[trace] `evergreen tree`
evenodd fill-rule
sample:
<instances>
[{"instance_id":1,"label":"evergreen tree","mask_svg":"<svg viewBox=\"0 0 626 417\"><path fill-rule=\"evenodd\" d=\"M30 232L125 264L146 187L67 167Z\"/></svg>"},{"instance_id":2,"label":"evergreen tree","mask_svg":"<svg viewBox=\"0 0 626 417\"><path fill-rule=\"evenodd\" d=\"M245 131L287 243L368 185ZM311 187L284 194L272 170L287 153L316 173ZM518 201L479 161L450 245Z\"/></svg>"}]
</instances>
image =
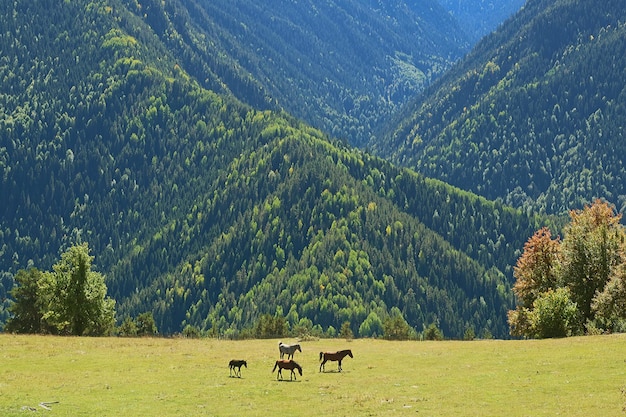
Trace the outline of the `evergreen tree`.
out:
<instances>
[{"instance_id":1,"label":"evergreen tree","mask_svg":"<svg viewBox=\"0 0 626 417\"><path fill-rule=\"evenodd\" d=\"M15 277L16 285L11 291L11 295L15 301L8 310L13 315L7 322L4 330L7 332L18 333L28 333L32 334L41 332L42 318L39 299L39 282L43 276L42 272L35 268L31 268L30 270L19 270Z\"/></svg>"},{"instance_id":2,"label":"evergreen tree","mask_svg":"<svg viewBox=\"0 0 626 417\"><path fill-rule=\"evenodd\" d=\"M153 336L159 333L152 313L150 312L144 312L138 316L136 321L137 335L144 336Z\"/></svg>"},{"instance_id":3,"label":"evergreen tree","mask_svg":"<svg viewBox=\"0 0 626 417\"><path fill-rule=\"evenodd\" d=\"M396 307L392 307L390 316L386 317L383 323L384 338L388 340L405 340L409 339L411 332L411 328L402 315L401 311Z\"/></svg>"}]
</instances>

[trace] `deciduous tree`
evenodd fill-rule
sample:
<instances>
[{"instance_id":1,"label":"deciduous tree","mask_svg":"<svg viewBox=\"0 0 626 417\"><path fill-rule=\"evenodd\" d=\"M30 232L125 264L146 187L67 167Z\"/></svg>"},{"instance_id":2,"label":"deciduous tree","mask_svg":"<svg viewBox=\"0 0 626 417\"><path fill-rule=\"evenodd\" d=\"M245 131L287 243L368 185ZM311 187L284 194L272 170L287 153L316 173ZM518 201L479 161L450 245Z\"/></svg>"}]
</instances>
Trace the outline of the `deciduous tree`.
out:
<instances>
[{"instance_id":1,"label":"deciduous tree","mask_svg":"<svg viewBox=\"0 0 626 417\"><path fill-rule=\"evenodd\" d=\"M520 257L514 269L514 275L516 279L513 289L519 303L515 310L509 311L508 318L512 336L522 337L534 334L532 320L530 314L536 299L546 292L556 288L558 284L558 270L560 262L560 241L552 238L550 230L545 227L535 233L524 245L524 252Z\"/></svg>"},{"instance_id":2,"label":"deciduous tree","mask_svg":"<svg viewBox=\"0 0 626 417\"><path fill-rule=\"evenodd\" d=\"M544 228L535 233L524 246L524 251L514 270L516 281L513 289L518 299L517 309L509 312L508 317L511 335L522 337L560 337L586 332L592 328L611 331L620 329L626 321L626 276L625 251L626 237L624 226L620 224L621 215L617 214L609 204L597 199L593 204L582 209L570 211L570 223L564 227L565 236L562 242L552 239L549 230Z\"/></svg>"},{"instance_id":3,"label":"deciduous tree","mask_svg":"<svg viewBox=\"0 0 626 417\"><path fill-rule=\"evenodd\" d=\"M593 320L592 302L595 295L603 291L613 271L621 264L625 241L624 227L620 223L621 215L615 213L613 209L608 203L596 200L593 204L582 210L575 210L570 212L571 221L565 228L565 235L562 245L563 261L561 275L564 285L570 288L573 301L577 304L583 323Z\"/></svg>"},{"instance_id":4,"label":"deciduous tree","mask_svg":"<svg viewBox=\"0 0 626 417\"><path fill-rule=\"evenodd\" d=\"M61 260L53 266L53 272L40 272L35 269L18 272L18 287L12 291L15 300L12 310L15 315L8 326L9 331L29 333L33 332L69 335L104 335L112 332L115 324L115 301L107 296L107 289L103 275L91 270L93 257L89 255L89 246L86 243L72 247L61 256Z\"/></svg>"}]
</instances>

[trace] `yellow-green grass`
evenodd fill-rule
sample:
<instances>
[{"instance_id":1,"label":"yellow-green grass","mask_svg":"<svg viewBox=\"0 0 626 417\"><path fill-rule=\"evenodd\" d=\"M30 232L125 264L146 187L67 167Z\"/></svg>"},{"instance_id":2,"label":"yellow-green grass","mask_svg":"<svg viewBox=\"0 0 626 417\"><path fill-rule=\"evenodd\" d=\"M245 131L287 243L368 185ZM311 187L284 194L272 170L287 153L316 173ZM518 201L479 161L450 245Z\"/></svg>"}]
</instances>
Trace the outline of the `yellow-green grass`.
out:
<instances>
[{"instance_id":1,"label":"yellow-green grass","mask_svg":"<svg viewBox=\"0 0 626 417\"><path fill-rule=\"evenodd\" d=\"M288 371L283 371L286 381L280 383L271 369L279 355L278 340L227 341L210 339L190 340L186 339L68 338L45 336L18 336L3 334L0 338L0 416L46 415L53 416L272 416L281 415L304 416L406 415L435 416L626 416L626 336L618 335L531 341L488 341L398 342L365 339L361 340L325 339L301 342L302 350L295 358L303 368L305 375L290 383ZM335 362L328 362L324 373L319 373L319 351L351 348L355 358L345 358L341 374ZM248 360L248 368L242 368L242 378L229 378L228 361L239 358ZM49 411L39 405L51 402ZM285 338L284 343L296 342Z\"/></svg>"}]
</instances>

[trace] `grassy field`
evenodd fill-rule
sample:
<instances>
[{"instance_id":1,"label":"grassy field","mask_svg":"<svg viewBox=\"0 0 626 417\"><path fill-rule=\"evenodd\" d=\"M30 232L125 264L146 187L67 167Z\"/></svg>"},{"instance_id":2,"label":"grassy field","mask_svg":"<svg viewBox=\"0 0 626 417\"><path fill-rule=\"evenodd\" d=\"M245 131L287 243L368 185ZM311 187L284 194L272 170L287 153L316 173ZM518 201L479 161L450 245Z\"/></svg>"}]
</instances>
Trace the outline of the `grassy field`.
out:
<instances>
[{"instance_id":1,"label":"grassy field","mask_svg":"<svg viewBox=\"0 0 626 417\"><path fill-rule=\"evenodd\" d=\"M283 372L287 381L278 381L271 368L278 357L278 340L223 341L210 339L192 340L179 339L67 338L40 336L17 336L0 334L0 416L44 415L55 416L237 416L245 415L340 416L416 415L429 416L626 416L626 335L605 336L534 341L410 342L326 339L301 343L304 352L297 352L295 360L303 367L304 375L294 382L289 382L289 372ZM336 363L327 363L325 373L319 373L319 351L351 348L355 357L344 359L342 373L336 372ZM229 378L228 361L235 358L247 359L249 368L242 368L242 378ZM49 411L39 405L49 403Z\"/></svg>"}]
</instances>

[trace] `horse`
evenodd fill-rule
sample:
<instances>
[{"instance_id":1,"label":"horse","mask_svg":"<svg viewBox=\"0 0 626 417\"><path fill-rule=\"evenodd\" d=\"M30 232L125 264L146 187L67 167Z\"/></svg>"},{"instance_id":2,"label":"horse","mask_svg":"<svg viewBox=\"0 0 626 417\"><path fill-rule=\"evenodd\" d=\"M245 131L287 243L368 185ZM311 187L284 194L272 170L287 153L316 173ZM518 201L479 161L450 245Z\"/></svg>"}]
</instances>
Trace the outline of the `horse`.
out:
<instances>
[{"instance_id":1,"label":"horse","mask_svg":"<svg viewBox=\"0 0 626 417\"><path fill-rule=\"evenodd\" d=\"M277 360L273 369L272 374L278 367L279 369L277 375L277 380L279 376L282 381L282 369L287 369L291 370L290 380L294 379L297 380L294 369L297 369L301 377L302 375L302 368L299 364L292 360Z\"/></svg>"},{"instance_id":2,"label":"horse","mask_svg":"<svg viewBox=\"0 0 626 417\"><path fill-rule=\"evenodd\" d=\"M348 357L353 358L353 353L349 350L343 350L336 352L320 352L320 361L322 361L320 365L320 373L324 368L324 364L328 361L338 361L338 371L341 372L342 370L342 361L345 356L350 356Z\"/></svg>"},{"instance_id":3,"label":"horse","mask_svg":"<svg viewBox=\"0 0 626 417\"><path fill-rule=\"evenodd\" d=\"M299 351L302 352L301 348L299 344L288 345L284 344L281 342L279 342L279 346L280 358L283 359L285 354L287 354L287 359L293 359L295 351Z\"/></svg>"},{"instance_id":4,"label":"horse","mask_svg":"<svg viewBox=\"0 0 626 417\"><path fill-rule=\"evenodd\" d=\"M245 366L247 369L247 362L244 360L231 360L229 363L229 367L230 369L229 373L232 378L232 373L234 370L235 376L241 378L241 366Z\"/></svg>"}]
</instances>

